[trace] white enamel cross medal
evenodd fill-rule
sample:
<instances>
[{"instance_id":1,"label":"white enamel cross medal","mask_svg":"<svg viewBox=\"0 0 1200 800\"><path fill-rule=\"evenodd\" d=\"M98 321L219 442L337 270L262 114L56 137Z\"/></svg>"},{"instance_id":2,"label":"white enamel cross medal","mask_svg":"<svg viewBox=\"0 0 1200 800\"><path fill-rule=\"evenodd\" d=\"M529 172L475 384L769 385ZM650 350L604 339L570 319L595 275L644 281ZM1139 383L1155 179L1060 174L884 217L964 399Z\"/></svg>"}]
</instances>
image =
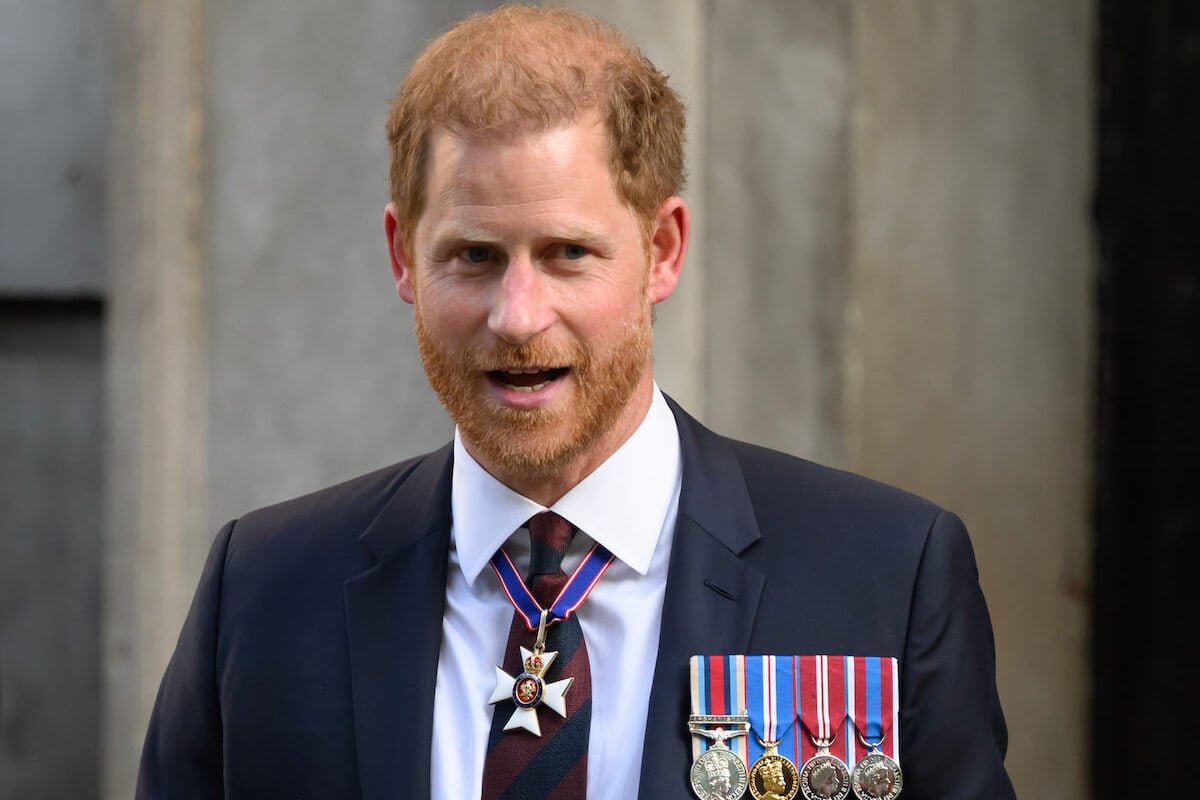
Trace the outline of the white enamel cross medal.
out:
<instances>
[{"instance_id":1,"label":"white enamel cross medal","mask_svg":"<svg viewBox=\"0 0 1200 800\"><path fill-rule=\"evenodd\" d=\"M544 676L557 656L557 651L543 652L547 614L543 610L536 643L532 651L524 647L520 648L524 670L515 677L511 676L500 667L495 667L496 683L489 705L511 699L516 707L512 715L504 727L505 731L523 728L540 737L540 727L536 710L539 705L545 705L560 716L566 717L565 695L575 678L569 678L551 683L545 681Z\"/></svg>"}]
</instances>

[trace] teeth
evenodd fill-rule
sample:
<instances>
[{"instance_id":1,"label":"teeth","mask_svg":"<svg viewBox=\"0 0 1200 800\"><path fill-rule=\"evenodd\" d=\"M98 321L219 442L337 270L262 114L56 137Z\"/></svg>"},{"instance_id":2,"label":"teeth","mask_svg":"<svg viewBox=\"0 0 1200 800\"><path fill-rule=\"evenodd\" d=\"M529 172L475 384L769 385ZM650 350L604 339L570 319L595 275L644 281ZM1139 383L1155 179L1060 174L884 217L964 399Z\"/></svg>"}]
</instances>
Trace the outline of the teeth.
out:
<instances>
[{"instance_id":1,"label":"teeth","mask_svg":"<svg viewBox=\"0 0 1200 800\"><path fill-rule=\"evenodd\" d=\"M549 381L530 386L517 386L509 384L505 384L508 388L518 392L531 393L539 390L548 385Z\"/></svg>"}]
</instances>

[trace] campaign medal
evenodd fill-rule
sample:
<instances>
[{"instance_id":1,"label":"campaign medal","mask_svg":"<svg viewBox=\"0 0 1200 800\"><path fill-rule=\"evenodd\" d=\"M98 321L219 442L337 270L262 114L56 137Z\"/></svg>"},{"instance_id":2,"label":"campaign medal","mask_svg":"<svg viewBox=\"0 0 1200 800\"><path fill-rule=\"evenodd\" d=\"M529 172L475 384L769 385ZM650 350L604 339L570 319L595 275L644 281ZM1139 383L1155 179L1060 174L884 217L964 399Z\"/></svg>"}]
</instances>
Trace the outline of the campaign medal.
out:
<instances>
[{"instance_id":1,"label":"campaign medal","mask_svg":"<svg viewBox=\"0 0 1200 800\"><path fill-rule=\"evenodd\" d=\"M746 736L750 726L746 711L746 656L693 656L690 662L692 713L688 719L688 730L693 736L694 761L690 773L690 785L695 795L702 800L739 800L745 793L748 783Z\"/></svg>"},{"instance_id":2,"label":"campaign medal","mask_svg":"<svg viewBox=\"0 0 1200 800\"><path fill-rule=\"evenodd\" d=\"M783 744L785 752L795 752L794 725L796 719L794 658L788 656L747 656L747 711L755 741L763 750L749 770L748 789L755 800L792 800L799 790L799 774L793 762L778 751Z\"/></svg>"},{"instance_id":3,"label":"campaign medal","mask_svg":"<svg viewBox=\"0 0 1200 800\"><path fill-rule=\"evenodd\" d=\"M739 800L747 789L748 774L743 760L725 744L728 739L745 735L749 724L743 715L692 715L689 719L689 731L712 742L711 746L694 761L690 774L690 781L693 791L700 800ZM714 728L705 727L714 724L718 726ZM723 725L731 725L728 729Z\"/></svg>"},{"instance_id":4,"label":"campaign medal","mask_svg":"<svg viewBox=\"0 0 1200 800\"><path fill-rule=\"evenodd\" d=\"M846 718L845 700L844 663L843 657L818 656L801 656L801 721L817 752L805 762L799 776L800 790L806 800L844 800L851 793L851 783L849 770L844 762L829 750Z\"/></svg>"},{"instance_id":5,"label":"campaign medal","mask_svg":"<svg viewBox=\"0 0 1200 800\"><path fill-rule=\"evenodd\" d=\"M490 561L506 594L530 631L537 630L533 649L520 647L522 670L514 677L500 667L495 668L496 683L488 704L511 700L516 708L504 727L505 731L522 728L539 737L541 733L536 709L543 705L565 718L566 714L565 696L575 679L547 682L546 674L557 656L555 651L546 652L544 646L548 627L567 618L582 605L614 559L613 554L597 543L590 551L571 576L549 609L542 608L535 599L506 552L501 548Z\"/></svg>"},{"instance_id":6,"label":"campaign medal","mask_svg":"<svg viewBox=\"0 0 1200 800\"><path fill-rule=\"evenodd\" d=\"M903 774L896 759L898 752L894 735L889 743L890 754L883 752L882 747L890 732L895 733L897 718L897 664L895 659L874 657L858 657L853 659L853 702L849 703L850 713L860 743L867 751L858 760L853 770L851 780L855 795L861 800L895 800L903 788Z\"/></svg>"}]
</instances>

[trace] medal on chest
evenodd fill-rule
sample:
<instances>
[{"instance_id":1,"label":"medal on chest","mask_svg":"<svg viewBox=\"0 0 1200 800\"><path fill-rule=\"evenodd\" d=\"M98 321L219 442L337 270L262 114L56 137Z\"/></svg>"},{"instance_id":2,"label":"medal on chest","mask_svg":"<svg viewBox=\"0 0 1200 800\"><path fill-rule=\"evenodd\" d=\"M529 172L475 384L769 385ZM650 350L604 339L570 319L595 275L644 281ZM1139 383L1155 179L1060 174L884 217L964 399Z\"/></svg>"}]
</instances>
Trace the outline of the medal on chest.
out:
<instances>
[{"instance_id":1,"label":"medal on chest","mask_svg":"<svg viewBox=\"0 0 1200 800\"><path fill-rule=\"evenodd\" d=\"M858 657L853 660L853 676L854 702L848 703L850 716L861 746L857 751L859 756L851 775L852 788L858 800L896 800L903 787L903 775L897 760L898 753L894 735L897 718L897 665L895 659L875 657ZM886 742L889 753L882 750Z\"/></svg>"},{"instance_id":2,"label":"medal on chest","mask_svg":"<svg viewBox=\"0 0 1200 800\"><path fill-rule=\"evenodd\" d=\"M794 762L780 752L780 746L787 753L795 752L794 728L797 717L795 701L795 660L789 656L746 656L747 709L751 730L761 751L751 747L751 755L758 755L749 771L749 790L754 800L793 800L799 790L799 774Z\"/></svg>"},{"instance_id":3,"label":"medal on chest","mask_svg":"<svg viewBox=\"0 0 1200 800\"><path fill-rule=\"evenodd\" d=\"M701 800L740 800L749 785L747 738L750 726L746 710L747 698L745 677L747 666L746 656L732 655L728 656L694 656L690 662L692 712L688 719L688 729L692 736L694 762L689 775L692 792Z\"/></svg>"},{"instance_id":4,"label":"medal on chest","mask_svg":"<svg viewBox=\"0 0 1200 800\"><path fill-rule=\"evenodd\" d=\"M807 760L800 772L800 790L805 800L845 800L851 790L850 772L844 762L829 750L846 720L844 661L841 657L817 656L800 656L802 667L802 725L817 750L816 754Z\"/></svg>"}]
</instances>

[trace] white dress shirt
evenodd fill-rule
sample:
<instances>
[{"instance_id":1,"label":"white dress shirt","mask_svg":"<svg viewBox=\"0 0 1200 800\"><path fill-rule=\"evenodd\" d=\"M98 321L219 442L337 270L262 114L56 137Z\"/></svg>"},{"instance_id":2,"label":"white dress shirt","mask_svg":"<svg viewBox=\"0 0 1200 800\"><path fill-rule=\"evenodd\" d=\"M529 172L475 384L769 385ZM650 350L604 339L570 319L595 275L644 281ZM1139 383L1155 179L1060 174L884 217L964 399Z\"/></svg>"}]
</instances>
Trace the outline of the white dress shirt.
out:
<instances>
[{"instance_id":1,"label":"white dress shirt","mask_svg":"<svg viewBox=\"0 0 1200 800\"><path fill-rule=\"evenodd\" d=\"M655 666L670 549L677 514L681 477L680 443L673 415L656 385L651 407L638 429L609 459L550 508L579 528L563 563L568 574L595 541L602 543L617 558L577 613L588 645L593 687L592 718L588 749L588 800L628 800L637 796L650 690ZM514 611L488 561L503 545L523 575L529 559L528 533L517 529L545 507L509 489L486 472L467 452L456 431L452 485L453 526L442 641L434 703L431 770L432 800L463 800L480 797L486 746L494 707L486 703L495 686L495 667L501 664ZM552 714L548 708L539 708L537 714ZM518 729L507 735L531 735Z\"/></svg>"}]
</instances>

